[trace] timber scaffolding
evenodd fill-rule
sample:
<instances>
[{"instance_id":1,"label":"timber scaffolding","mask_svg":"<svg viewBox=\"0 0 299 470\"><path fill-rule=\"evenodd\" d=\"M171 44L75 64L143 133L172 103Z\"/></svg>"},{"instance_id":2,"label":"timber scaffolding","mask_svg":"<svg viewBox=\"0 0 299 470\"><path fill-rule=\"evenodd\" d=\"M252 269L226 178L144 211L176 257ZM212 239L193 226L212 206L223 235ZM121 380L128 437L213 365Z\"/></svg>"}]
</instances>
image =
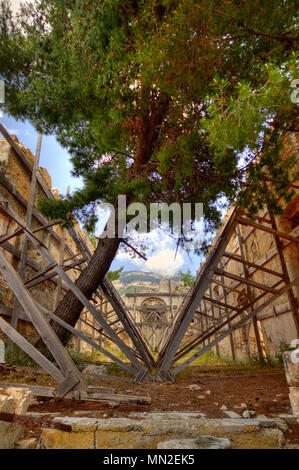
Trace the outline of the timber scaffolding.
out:
<instances>
[{"instance_id":1,"label":"timber scaffolding","mask_svg":"<svg viewBox=\"0 0 299 470\"><path fill-rule=\"evenodd\" d=\"M292 288L299 282L299 276L291 281L283 251L286 245L299 243L299 236L278 230L275 218L269 209L260 217L254 221L248 218L243 210L233 209L216 240L194 283L173 320L165 330L157 360L151 353L142 334L117 291L106 276L92 299L88 300L67 274L68 270L74 268L82 270L90 260L92 254L87 244L75 229L68 230L78 250L76 254L65 243L65 239L58 236L51 228L62 221L50 222L35 211L33 204L37 186L41 188L46 197L53 199L54 195L45 184L38 170L41 141L39 136L34 165L30 164L20 147L0 123L0 131L31 176L29 204L1 172L0 185L14 197L27 210L25 223L0 191L0 211L19 227L11 233L0 236L0 270L4 279L15 298L10 324L0 317L0 329L59 383L53 394L61 398L65 396L81 399L96 399L100 392L88 386L79 371L50 325L48 319L53 320L133 375L138 384L144 379L172 382L175 375L201 355L227 337L230 338L232 353L234 348L232 332L251 322L253 323L258 349L262 355L261 342L257 325L257 314L281 296L286 294L296 329L299 338L299 315L297 301ZM71 290L94 319L88 326L119 349L127 360L122 360L101 345L101 341L95 341L78 329L69 325L35 300L30 292L31 288L50 279L57 284L57 289ZM276 249L275 254L280 260L280 271L267 267L270 257L260 262L247 261L244 253L240 225L269 234L274 238ZM55 360L55 364L50 361L17 331L18 320L22 312L34 326ZM63 245L62 254L66 251L71 255L66 261L63 255L60 262L55 261L44 244L34 234L43 230L49 231ZM238 286L245 286L248 302L238 307L229 302L229 294ZM48 262L44 268L28 258L26 253L28 240ZM240 255L226 251L233 234L238 234ZM226 271L225 266L230 259L242 265L243 271L241 275ZM4 255L4 250L14 255L19 261L18 273ZM268 274L267 283L257 282L251 278L256 271ZM22 235L23 239L19 253L8 240ZM24 280L24 268L27 263L36 273L31 278ZM104 303L108 301L113 308L112 321L103 310ZM222 294L214 299L211 288L213 284L222 287ZM34 230L30 229L33 217L41 226ZM126 342L123 333L130 342L130 347ZM225 279L233 281L229 286ZM207 304L211 305L211 310L207 310ZM157 377L152 375L154 369Z\"/></svg>"}]
</instances>

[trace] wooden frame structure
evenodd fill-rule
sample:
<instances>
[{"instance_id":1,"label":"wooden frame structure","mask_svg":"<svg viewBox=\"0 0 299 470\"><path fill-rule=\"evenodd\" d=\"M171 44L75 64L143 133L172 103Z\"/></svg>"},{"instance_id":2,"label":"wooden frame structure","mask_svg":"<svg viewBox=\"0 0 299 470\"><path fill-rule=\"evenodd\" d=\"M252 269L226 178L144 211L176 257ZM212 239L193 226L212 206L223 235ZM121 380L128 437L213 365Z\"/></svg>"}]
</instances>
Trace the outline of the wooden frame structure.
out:
<instances>
[{"instance_id":1,"label":"wooden frame structure","mask_svg":"<svg viewBox=\"0 0 299 470\"><path fill-rule=\"evenodd\" d=\"M15 295L11 326L0 317L0 328L11 340L17 344L43 368L58 381L57 395L61 397L73 389L86 391L87 387L80 373L67 352L50 326L45 316L47 316L63 326L74 335L85 341L100 352L132 374L137 382L141 381L153 366L154 360L139 330L135 325L122 300L107 277L103 280L92 300L88 300L69 277L67 271L74 268L82 269L92 255L88 246L76 230L70 228L69 232L76 245L78 252L74 253L52 228L61 221L52 222L45 220L34 208L35 191L38 185L46 196L53 199L53 195L38 172L38 162L40 151L40 136L34 166L32 168L21 149L0 124L0 130L31 177L30 197L28 206L24 198L4 175L0 172L0 185L14 197L26 211L27 216L25 223L0 192L0 211L17 224L17 229L7 235L0 236L0 270L8 286ZM75 329L58 318L46 308L37 303L29 293L29 289L49 279L65 290L71 289L95 320L91 326L97 333L115 344L125 356L128 361L123 361L79 330ZM23 310L22 318L32 322L55 359L58 367L54 365L16 331L20 310ZM44 244L34 234L43 230L48 231L61 245L70 256L67 260L62 259L58 262L53 258ZM8 241L23 234L26 242L30 241L48 263L45 267L41 267L27 256L25 243L23 242L21 253ZM12 254L21 262L17 273L3 254L3 250ZM24 268L27 264L37 273L24 281ZM32 216L41 226L35 230L30 230L30 222ZM113 311L104 314L102 310L104 304L109 302L113 307ZM128 346L123 337L124 333L133 346ZM68 383L61 388L66 379ZM100 308L97 306L100 299ZM113 316L112 322L109 315Z\"/></svg>"},{"instance_id":2,"label":"wooden frame structure","mask_svg":"<svg viewBox=\"0 0 299 470\"><path fill-rule=\"evenodd\" d=\"M297 302L292 289L295 284L299 285L299 276L291 282L282 248L291 243L299 244L299 237L278 231L273 214L268 210L263 216L269 215L269 221L264 218L258 222L253 221L245 216L244 211L234 209L215 242L194 284L178 312L174 322L169 329L165 337L157 362L160 378L169 381L173 381L173 377L212 347L218 345L220 341L229 336L233 358L235 353L232 335L233 331L243 327L252 321L254 326L255 336L258 352L262 356L261 340L257 326L257 314L283 294L287 294L289 304L298 337L299 333L299 312ZM245 257L243 242L240 232L240 225L271 234L274 238L276 245L276 249L272 255L257 263L248 261ZM237 307L227 300L231 291L236 290L240 293L239 286L245 287L248 299L245 305ZM184 337L188 335L190 328L194 329L194 322L191 326L191 321L196 318L198 325L204 317L207 323L201 330L199 334L195 334L184 342ZM225 270L225 266L230 259L242 265L243 275L233 273ZM237 235L239 255L225 251L233 234ZM261 283L253 280L252 275L258 271L266 273L273 284ZM274 256L279 256L281 271L275 271L266 266ZM213 297L211 288L214 284L222 287L222 293L217 298ZM211 315L207 315L207 304L210 304ZM230 285L226 284L226 279L233 281ZM215 315L215 308L218 308L218 316ZM186 356L191 355L188 359L182 360Z\"/></svg>"},{"instance_id":3,"label":"wooden frame structure","mask_svg":"<svg viewBox=\"0 0 299 470\"><path fill-rule=\"evenodd\" d=\"M55 198L38 172L41 137L39 137L34 165L30 164L21 149L0 123L0 131L12 148L25 169L30 174L31 184L29 204L1 172L0 185L18 201L26 211L25 223L0 192L0 211L17 225L17 229L9 234L0 236L0 270L7 285L15 295L11 325L0 317L0 328L12 341L18 345L59 383L54 393L58 396L88 397L88 388L82 376L48 322L47 317L53 320L109 358L134 376L136 382L141 382L145 377L154 380L151 374L153 368L158 368L158 378L165 381L174 381L174 376L206 351L214 346L218 349L219 342L228 336L233 358L235 354L232 332L247 325L252 320L259 354L262 354L257 318L257 314L283 294L287 294L290 310L299 336L299 315L297 302L292 289L299 279L290 280L283 249L291 243L299 244L299 237L278 230L274 216L269 210L255 221L249 220L243 210L234 209L217 238L196 280L171 323L165 331L157 361L152 355L140 330L111 282L105 277L91 300L88 300L68 275L67 271L74 268L81 270L88 262L92 254L87 245L78 232L72 228L69 233L76 245L77 253L73 252L66 243L64 234L61 239L53 229L53 225L61 223L61 221L52 222L42 217L34 208L36 188L41 188L46 197ZM31 288L47 280L54 282L58 289L71 290L94 319L92 324L82 320L100 335L115 344L127 359L122 360L105 348L99 342L61 320L54 313L37 303L29 292ZM276 250L273 256L278 256L281 269L277 272L267 266L270 256L259 262L247 260L243 247L244 239L241 235L240 226L246 226L270 234L274 238ZM55 359L54 365L17 331L18 321L21 314L33 324ZM43 230L48 231L61 245L60 261L56 261L35 234ZM27 244L29 240L47 262L47 266L41 267L27 256ZM247 300L244 305L236 306L228 299L233 291L239 292L239 285L245 289ZM4 250L14 255L19 261L18 273L4 256ZM232 236L237 236L239 254L226 251ZM251 278L258 271L268 275L271 282L262 283ZM241 272L230 272L225 268L231 260L242 266ZM21 250L17 250L8 240L24 235ZM37 273L24 281L24 271L26 264ZM221 286L222 294L214 296L212 285ZM107 302L114 308L111 312L104 312L103 306ZM30 229L33 217L40 226L34 230ZM70 257L64 259L65 250Z\"/></svg>"}]
</instances>

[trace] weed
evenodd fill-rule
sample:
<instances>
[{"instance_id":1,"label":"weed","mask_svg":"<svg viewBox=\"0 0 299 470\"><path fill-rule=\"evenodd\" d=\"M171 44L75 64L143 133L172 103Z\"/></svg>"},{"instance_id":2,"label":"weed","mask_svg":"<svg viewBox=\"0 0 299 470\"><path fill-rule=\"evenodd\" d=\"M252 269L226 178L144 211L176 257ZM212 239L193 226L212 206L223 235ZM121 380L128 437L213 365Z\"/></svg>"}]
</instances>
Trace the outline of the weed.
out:
<instances>
[{"instance_id":1,"label":"weed","mask_svg":"<svg viewBox=\"0 0 299 470\"><path fill-rule=\"evenodd\" d=\"M8 347L8 342L5 342L6 350L6 361L8 365L13 366L17 366L15 365L22 366L33 367L37 367L37 364L20 348L16 345L14 344L10 347Z\"/></svg>"},{"instance_id":2,"label":"weed","mask_svg":"<svg viewBox=\"0 0 299 470\"><path fill-rule=\"evenodd\" d=\"M275 356L277 360L280 364L283 364L283 353L287 351L291 351L295 349L293 348L292 348L287 344L285 340L281 340L280 342L280 346L278 351Z\"/></svg>"}]
</instances>

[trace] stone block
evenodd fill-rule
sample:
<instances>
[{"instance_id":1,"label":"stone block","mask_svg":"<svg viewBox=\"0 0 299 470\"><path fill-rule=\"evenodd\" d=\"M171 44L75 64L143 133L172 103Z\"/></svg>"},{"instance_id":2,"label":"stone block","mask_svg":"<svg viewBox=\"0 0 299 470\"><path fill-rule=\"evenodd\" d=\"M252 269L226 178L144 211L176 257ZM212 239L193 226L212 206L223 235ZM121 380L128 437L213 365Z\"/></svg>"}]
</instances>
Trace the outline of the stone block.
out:
<instances>
[{"instance_id":1,"label":"stone block","mask_svg":"<svg viewBox=\"0 0 299 470\"><path fill-rule=\"evenodd\" d=\"M278 417L284 421L289 425L296 425L297 423L297 418L292 414L279 414Z\"/></svg>"},{"instance_id":2,"label":"stone block","mask_svg":"<svg viewBox=\"0 0 299 470\"><path fill-rule=\"evenodd\" d=\"M30 403L31 393L28 389L20 389L11 387L6 389L0 389L0 411L3 412L19 414L26 414L28 407ZM9 449L14 448L15 442L22 437L24 432L24 428L20 425L15 423L11 423L0 421L0 449Z\"/></svg>"},{"instance_id":3,"label":"stone block","mask_svg":"<svg viewBox=\"0 0 299 470\"><path fill-rule=\"evenodd\" d=\"M294 415L297 419L298 424L299 422L299 387L290 387L289 390L289 396L292 409Z\"/></svg>"},{"instance_id":4,"label":"stone block","mask_svg":"<svg viewBox=\"0 0 299 470\"><path fill-rule=\"evenodd\" d=\"M156 449L163 441L184 440L195 440L203 436L210 436L229 439L234 447L249 449L259 448L264 449L281 448L283 444L283 433L277 427L275 420L271 419L260 420L256 419L208 419L200 417L195 413L135 413L135 419L127 418L114 418L102 419L73 417L69 418L56 417L54 421L70 425L73 431L69 432L45 429L42 433L43 442L46 448L61 448L74 449L78 448L119 449Z\"/></svg>"},{"instance_id":5,"label":"stone block","mask_svg":"<svg viewBox=\"0 0 299 470\"><path fill-rule=\"evenodd\" d=\"M32 395L31 391L29 389L13 387L11 387L5 390L9 393L10 398L11 397L12 397L15 403L15 408L14 412L17 414L22 414L20 415L26 414L27 411L31 401Z\"/></svg>"},{"instance_id":6,"label":"stone block","mask_svg":"<svg viewBox=\"0 0 299 470\"><path fill-rule=\"evenodd\" d=\"M92 375L96 377L99 376L107 375L108 374L107 369L104 365L89 365L83 369L82 372L83 375Z\"/></svg>"},{"instance_id":7,"label":"stone block","mask_svg":"<svg viewBox=\"0 0 299 470\"><path fill-rule=\"evenodd\" d=\"M0 412L13 413L15 412L15 402L13 398L7 394L5 394L5 395L0 392Z\"/></svg>"},{"instance_id":8,"label":"stone block","mask_svg":"<svg viewBox=\"0 0 299 470\"><path fill-rule=\"evenodd\" d=\"M36 449L38 446L38 439L36 438L30 438L28 439L19 440L16 444L15 447L17 449Z\"/></svg>"},{"instance_id":9,"label":"stone block","mask_svg":"<svg viewBox=\"0 0 299 470\"><path fill-rule=\"evenodd\" d=\"M48 429L43 429L41 436L41 440L44 448L49 449L95 449L95 435L94 431L75 431L67 432L58 430Z\"/></svg>"},{"instance_id":10,"label":"stone block","mask_svg":"<svg viewBox=\"0 0 299 470\"><path fill-rule=\"evenodd\" d=\"M224 410L223 413L227 415L229 418L236 419L241 418L241 416L237 413L233 411L228 410ZM244 417L245 419L245 416ZM247 416L246 417L247 419Z\"/></svg>"},{"instance_id":11,"label":"stone block","mask_svg":"<svg viewBox=\"0 0 299 470\"><path fill-rule=\"evenodd\" d=\"M203 435L199 437L194 439L182 439L163 441L158 444L157 449L227 449L231 448L231 443L229 439L223 438L218 438L210 436Z\"/></svg>"},{"instance_id":12,"label":"stone block","mask_svg":"<svg viewBox=\"0 0 299 470\"><path fill-rule=\"evenodd\" d=\"M291 351L287 351L283 353L283 359L285 371L286 378L287 382L290 387L298 387L299 389L299 360L297 364L292 360Z\"/></svg>"},{"instance_id":13,"label":"stone block","mask_svg":"<svg viewBox=\"0 0 299 470\"><path fill-rule=\"evenodd\" d=\"M18 424L14 423L15 424L7 423L9 422L0 421L0 449L13 449L16 441L20 439L23 435L24 434L24 430L22 426Z\"/></svg>"}]
</instances>

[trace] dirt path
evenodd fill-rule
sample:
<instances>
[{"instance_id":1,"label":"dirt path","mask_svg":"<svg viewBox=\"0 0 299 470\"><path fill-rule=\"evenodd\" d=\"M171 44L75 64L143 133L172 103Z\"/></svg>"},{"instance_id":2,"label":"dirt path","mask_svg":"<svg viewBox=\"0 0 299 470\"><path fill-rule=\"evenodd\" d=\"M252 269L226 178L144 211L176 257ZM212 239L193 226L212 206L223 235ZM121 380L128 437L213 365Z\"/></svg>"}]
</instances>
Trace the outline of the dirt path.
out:
<instances>
[{"instance_id":1,"label":"dirt path","mask_svg":"<svg viewBox=\"0 0 299 470\"><path fill-rule=\"evenodd\" d=\"M168 384L161 382L150 383L148 382L138 385L123 377L107 379L88 378L88 384L114 388L118 394L134 394L152 397L152 404L148 406L132 405L110 405L106 403L68 400L38 399L35 404L30 406L29 411L44 413L56 413L71 416L121 417L133 412L176 411L184 411L204 413L207 418L220 418L227 417L220 408L224 405L230 410L242 414L241 404L245 403L249 409L268 417L276 417L280 413L287 414L291 412L288 394L288 388L283 371L254 369L242 372L230 368L226 370L206 367L193 367L185 374L177 379L176 384ZM0 371L0 383L27 383L33 385L54 386L54 381L45 374L37 373L36 369L19 366ZM299 425L289 426L290 432L286 433L286 438L294 443L299 444ZM196 390L190 390L189 386L195 384L201 388Z\"/></svg>"}]
</instances>

